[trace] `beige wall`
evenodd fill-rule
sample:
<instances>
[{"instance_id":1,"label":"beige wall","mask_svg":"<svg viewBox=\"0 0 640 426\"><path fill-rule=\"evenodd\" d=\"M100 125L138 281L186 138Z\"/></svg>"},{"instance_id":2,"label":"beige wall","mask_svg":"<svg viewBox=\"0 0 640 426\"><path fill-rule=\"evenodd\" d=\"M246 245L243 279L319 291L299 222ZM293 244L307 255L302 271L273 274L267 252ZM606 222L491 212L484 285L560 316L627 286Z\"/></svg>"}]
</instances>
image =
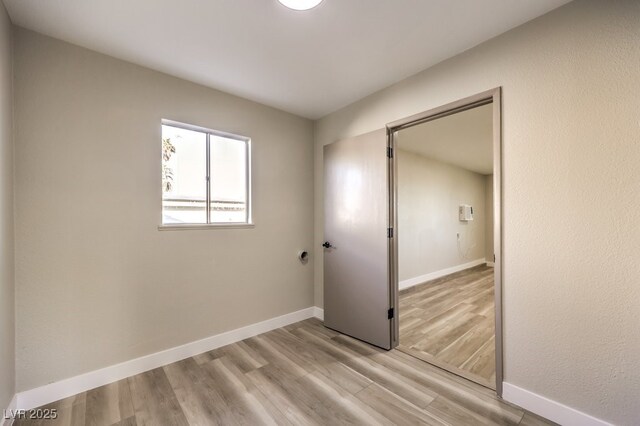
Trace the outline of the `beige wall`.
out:
<instances>
[{"instance_id":1,"label":"beige wall","mask_svg":"<svg viewBox=\"0 0 640 426\"><path fill-rule=\"evenodd\" d=\"M494 192L493 183L493 175L484 175L485 195L485 216L484 214L485 222L485 241L484 256L487 262L493 262L494 250L494 208L493 201L494 203L493 190Z\"/></svg>"},{"instance_id":2,"label":"beige wall","mask_svg":"<svg viewBox=\"0 0 640 426\"><path fill-rule=\"evenodd\" d=\"M330 115L316 123L315 246L322 242L322 145L380 128L392 121L498 86L504 88L504 175L503 200L505 381L592 415L619 424L637 424L640 414L637 397L640 392L640 284L640 225L640 166L640 95L640 2L632 0L578 0ZM317 256L315 272L316 305L322 306L322 257Z\"/></svg>"},{"instance_id":3,"label":"beige wall","mask_svg":"<svg viewBox=\"0 0 640 426\"><path fill-rule=\"evenodd\" d=\"M15 352L14 291L14 252L13 195L13 147L12 124L12 70L11 47L11 24L4 7L0 1L0 410L7 407L15 391Z\"/></svg>"},{"instance_id":4,"label":"beige wall","mask_svg":"<svg viewBox=\"0 0 640 426\"><path fill-rule=\"evenodd\" d=\"M408 151L398 150L398 254L399 280L402 281L485 258L485 176L458 167L435 161ZM474 221L464 222L459 220L458 208L460 204L471 204L474 210ZM456 234L460 235L459 242Z\"/></svg>"},{"instance_id":5,"label":"beige wall","mask_svg":"<svg viewBox=\"0 0 640 426\"><path fill-rule=\"evenodd\" d=\"M312 306L312 264L302 265L296 258L298 249L311 249L313 211L312 122L289 114L17 28L15 35L16 212L17 350L17 389L21 391ZM160 164L160 119L167 118L252 137L253 154L253 209L256 228L237 230L158 231L161 195Z\"/></svg>"}]
</instances>

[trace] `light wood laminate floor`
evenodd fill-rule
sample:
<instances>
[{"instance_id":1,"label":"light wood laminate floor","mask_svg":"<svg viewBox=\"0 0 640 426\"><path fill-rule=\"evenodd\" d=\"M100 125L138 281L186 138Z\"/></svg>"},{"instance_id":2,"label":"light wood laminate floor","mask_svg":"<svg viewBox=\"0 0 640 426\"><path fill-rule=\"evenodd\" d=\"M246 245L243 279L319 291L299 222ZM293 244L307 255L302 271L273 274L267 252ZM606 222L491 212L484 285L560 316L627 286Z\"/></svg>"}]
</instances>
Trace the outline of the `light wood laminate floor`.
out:
<instances>
[{"instance_id":1,"label":"light wood laminate floor","mask_svg":"<svg viewBox=\"0 0 640 426\"><path fill-rule=\"evenodd\" d=\"M39 423L19 421L15 424L68 425L256 425L264 424L299 425L384 424L471 425L490 424L532 426L550 424L542 419L497 399L493 392L396 350L384 351L324 328L319 320L311 319L157 369L48 405L59 410L60 418Z\"/></svg>"},{"instance_id":2,"label":"light wood laminate floor","mask_svg":"<svg viewBox=\"0 0 640 426\"><path fill-rule=\"evenodd\" d=\"M446 369L490 388L495 389L495 324L494 277L493 268L482 265L400 291L399 300L399 313L400 341L399 350Z\"/></svg>"}]
</instances>

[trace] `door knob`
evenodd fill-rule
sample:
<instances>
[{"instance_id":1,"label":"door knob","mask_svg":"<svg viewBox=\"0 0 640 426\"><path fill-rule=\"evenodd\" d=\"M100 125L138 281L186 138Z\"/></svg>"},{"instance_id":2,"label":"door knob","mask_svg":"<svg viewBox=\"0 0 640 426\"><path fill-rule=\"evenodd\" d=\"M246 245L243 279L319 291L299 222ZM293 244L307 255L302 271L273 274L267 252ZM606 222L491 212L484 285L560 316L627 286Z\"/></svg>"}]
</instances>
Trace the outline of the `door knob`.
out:
<instances>
[{"instance_id":1,"label":"door knob","mask_svg":"<svg viewBox=\"0 0 640 426\"><path fill-rule=\"evenodd\" d=\"M325 248L329 248L333 247L331 243L327 241L328 242L325 242L321 245Z\"/></svg>"}]
</instances>

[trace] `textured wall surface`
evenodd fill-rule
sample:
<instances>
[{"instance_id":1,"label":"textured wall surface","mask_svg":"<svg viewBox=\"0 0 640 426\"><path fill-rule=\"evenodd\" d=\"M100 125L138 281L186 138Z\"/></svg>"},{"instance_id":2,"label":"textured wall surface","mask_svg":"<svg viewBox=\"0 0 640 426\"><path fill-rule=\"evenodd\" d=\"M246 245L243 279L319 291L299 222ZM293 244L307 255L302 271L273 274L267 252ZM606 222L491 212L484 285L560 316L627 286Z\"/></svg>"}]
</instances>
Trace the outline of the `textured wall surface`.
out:
<instances>
[{"instance_id":1,"label":"textured wall surface","mask_svg":"<svg viewBox=\"0 0 640 426\"><path fill-rule=\"evenodd\" d=\"M12 70L11 47L11 24L3 6L0 2L0 410L7 407L15 391L15 352L14 282L14 246L13 161L12 108Z\"/></svg>"},{"instance_id":2,"label":"textured wall surface","mask_svg":"<svg viewBox=\"0 0 640 426\"><path fill-rule=\"evenodd\" d=\"M303 265L296 259L298 249L311 249L313 208L313 127L311 121L17 28L15 35L16 211L17 351L17 389L21 391L308 307L313 303L312 264ZM253 195L254 229L159 231L161 196L160 157L160 119L166 118L252 137L253 158Z\"/></svg>"},{"instance_id":3,"label":"textured wall surface","mask_svg":"<svg viewBox=\"0 0 640 426\"><path fill-rule=\"evenodd\" d=\"M398 255L399 281L406 280L485 258L485 176L462 168L429 159L420 155L398 149ZM471 204L474 210L474 221L464 222L459 220L458 208L460 204Z\"/></svg>"},{"instance_id":4,"label":"textured wall surface","mask_svg":"<svg viewBox=\"0 0 640 426\"><path fill-rule=\"evenodd\" d=\"M504 173L503 200L505 381L616 424L635 425L640 421L640 331L640 225L640 48L640 2L633 0L578 0L328 116L316 123L316 225L316 245L322 241L322 145L383 127L387 123L498 86L503 86ZM315 304L322 307L322 258L317 256L315 272Z\"/></svg>"}]
</instances>

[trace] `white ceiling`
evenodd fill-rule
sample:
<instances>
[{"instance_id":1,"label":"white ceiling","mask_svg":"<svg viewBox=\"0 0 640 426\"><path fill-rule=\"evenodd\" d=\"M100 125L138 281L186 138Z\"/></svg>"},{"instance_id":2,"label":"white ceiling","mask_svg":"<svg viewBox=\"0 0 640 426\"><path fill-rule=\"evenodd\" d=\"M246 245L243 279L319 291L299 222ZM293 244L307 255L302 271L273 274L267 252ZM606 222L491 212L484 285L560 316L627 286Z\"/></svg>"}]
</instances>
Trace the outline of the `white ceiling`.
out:
<instances>
[{"instance_id":1,"label":"white ceiling","mask_svg":"<svg viewBox=\"0 0 640 426\"><path fill-rule=\"evenodd\" d=\"M398 149L411 152L442 162L453 165L485 175L493 173L493 104L483 106L448 116L408 128L400 131L397 136Z\"/></svg>"},{"instance_id":2,"label":"white ceiling","mask_svg":"<svg viewBox=\"0 0 640 426\"><path fill-rule=\"evenodd\" d=\"M17 25L103 53L310 118L318 118L562 5L568 0L326 0L313 10L303 12L287 9L275 0L3 0L13 22Z\"/></svg>"}]
</instances>

